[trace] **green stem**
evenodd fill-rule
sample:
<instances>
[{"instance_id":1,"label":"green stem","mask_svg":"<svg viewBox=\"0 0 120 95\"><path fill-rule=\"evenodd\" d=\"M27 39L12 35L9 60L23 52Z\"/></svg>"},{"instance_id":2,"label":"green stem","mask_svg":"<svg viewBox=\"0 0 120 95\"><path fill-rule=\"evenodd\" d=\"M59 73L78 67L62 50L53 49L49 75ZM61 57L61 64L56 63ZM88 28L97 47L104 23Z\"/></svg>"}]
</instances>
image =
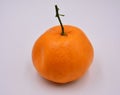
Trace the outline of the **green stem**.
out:
<instances>
[{"instance_id":1,"label":"green stem","mask_svg":"<svg viewBox=\"0 0 120 95\"><path fill-rule=\"evenodd\" d=\"M58 13L59 9L57 5L55 5L56 14L56 18L57 17L59 22L61 26L62 31L61 34L61 35L65 35L64 28L60 18L60 16L65 16L60 14L59 15L59 11Z\"/></svg>"}]
</instances>

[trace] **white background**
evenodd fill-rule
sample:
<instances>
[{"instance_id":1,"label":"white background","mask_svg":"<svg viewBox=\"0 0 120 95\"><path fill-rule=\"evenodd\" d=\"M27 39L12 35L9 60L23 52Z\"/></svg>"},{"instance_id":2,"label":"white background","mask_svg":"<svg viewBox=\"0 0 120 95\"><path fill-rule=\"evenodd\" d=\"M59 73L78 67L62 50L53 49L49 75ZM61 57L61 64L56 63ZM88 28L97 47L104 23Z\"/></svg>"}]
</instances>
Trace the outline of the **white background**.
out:
<instances>
[{"instance_id":1,"label":"white background","mask_svg":"<svg viewBox=\"0 0 120 95\"><path fill-rule=\"evenodd\" d=\"M55 0L0 0L0 95L120 95L120 0ZM95 54L94 60L91 66L85 76L77 81L67 84L63 85L55 84L47 81L41 78L37 73L33 66L31 58L31 53L32 47L36 39L42 34L49 28L55 25L59 24L57 18L55 18L55 11L54 6L56 2L60 8L60 13L65 14L65 17L61 17L64 24L70 24L78 27L84 30L84 31L90 40L94 48Z\"/></svg>"}]
</instances>

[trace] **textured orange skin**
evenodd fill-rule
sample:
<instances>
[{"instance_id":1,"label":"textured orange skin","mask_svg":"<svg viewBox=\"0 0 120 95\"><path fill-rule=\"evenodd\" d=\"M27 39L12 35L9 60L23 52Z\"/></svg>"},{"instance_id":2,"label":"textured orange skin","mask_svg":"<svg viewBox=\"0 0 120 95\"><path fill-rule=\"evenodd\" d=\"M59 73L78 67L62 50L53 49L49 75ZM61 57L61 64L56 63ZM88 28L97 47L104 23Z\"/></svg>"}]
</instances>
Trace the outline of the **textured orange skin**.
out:
<instances>
[{"instance_id":1,"label":"textured orange skin","mask_svg":"<svg viewBox=\"0 0 120 95\"><path fill-rule=\"evenodd\" d=\"M62 36L61 33L61 27L59 26L52 27L52 28L46 31L43 35L38 38L33 47L32 53L32 57L33 63L36 69L39 73L42 76L46 79L54 82L61 83L66 83L77 79L83 76L88 69L91 63L92 63L94 52L93 53L93 48L90 42L86 36L83 32L83 31L76 27L68 25L64 25L64 28L66 35Z\"/></svg>"}]
</instances>

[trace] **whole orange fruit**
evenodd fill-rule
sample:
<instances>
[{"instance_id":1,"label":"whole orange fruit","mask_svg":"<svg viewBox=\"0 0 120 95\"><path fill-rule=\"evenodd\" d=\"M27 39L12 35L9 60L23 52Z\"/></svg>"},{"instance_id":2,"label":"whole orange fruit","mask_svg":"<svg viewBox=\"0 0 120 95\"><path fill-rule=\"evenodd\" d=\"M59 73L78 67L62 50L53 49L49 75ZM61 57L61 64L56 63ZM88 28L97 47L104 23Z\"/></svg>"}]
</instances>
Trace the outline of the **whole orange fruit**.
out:
<instances>
[{"instance_id":1,"label":"whole orange fruit","mask_svg":"<svg viewBox=\"0 0 120 95\"><path fill-rule=\"evenodd\" d=\"M93 48L90 42L87 37L83 32L82 30L74 26L66 25L64 25L64 27L65 35L61 35L61 28L60 26L56 26L51 28L44 33L43 35L38 38L33 47L32 53L32 57L33 63L36 69L39 73L42 76L46 79L54 82L61 83L66 83L77 79L83 76L88 69L92 62L94 53L93 52Z\"/></svg>"}]
</instances>

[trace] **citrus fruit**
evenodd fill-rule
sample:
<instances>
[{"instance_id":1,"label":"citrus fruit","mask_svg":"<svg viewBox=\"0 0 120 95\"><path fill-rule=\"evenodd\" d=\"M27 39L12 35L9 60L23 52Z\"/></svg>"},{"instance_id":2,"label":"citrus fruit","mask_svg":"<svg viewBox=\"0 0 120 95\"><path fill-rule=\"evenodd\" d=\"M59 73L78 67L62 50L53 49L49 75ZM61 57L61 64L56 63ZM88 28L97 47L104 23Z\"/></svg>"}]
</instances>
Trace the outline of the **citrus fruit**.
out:
<instances>
[{"instance_id":1,"label":"citrus fruit","mask_svg":"<svg viewBox=\"0 0 120 95\"><path fill-rule=\"evenodd\" d=\"M93 48L90 42L86 36L81 29L79 29L76 27L68 25L64 25L64 27L66 35L64 36L60 35L61 31L61 30L60 26L56 26L46 31L43 35L39 37L35 43L32 51L32 55L33 63L35 67L40 74L42 76L45 78L54 82L60 83L64 83L72 81L77 79L84 75L91 63L93 59Z\"/></svg>"},{"instance_id":2,"label":"citrus fruit","mask_svg":"<svg viewBox=\"0 0 120 95\"><path fill-rule=\"evenodd\" d=\"M55 26L49 29L43 34L38 38L34 44L32 51L32 59L34 66L40 75L46 79L57 83L65 83L70 82L82 77L88 69L92 62L94 54L93 48L91 43L85 34L82 30L74 26L68 25L57 25L59 26ZM62 26L62 30L61 28Z\"/></svg>"}]
</instances>

